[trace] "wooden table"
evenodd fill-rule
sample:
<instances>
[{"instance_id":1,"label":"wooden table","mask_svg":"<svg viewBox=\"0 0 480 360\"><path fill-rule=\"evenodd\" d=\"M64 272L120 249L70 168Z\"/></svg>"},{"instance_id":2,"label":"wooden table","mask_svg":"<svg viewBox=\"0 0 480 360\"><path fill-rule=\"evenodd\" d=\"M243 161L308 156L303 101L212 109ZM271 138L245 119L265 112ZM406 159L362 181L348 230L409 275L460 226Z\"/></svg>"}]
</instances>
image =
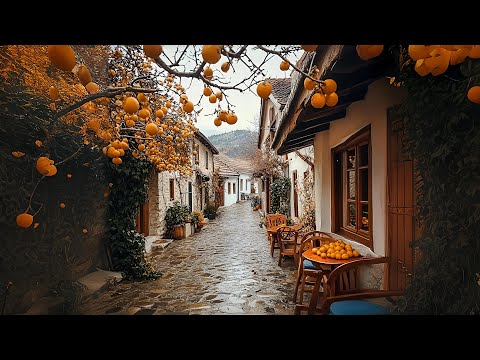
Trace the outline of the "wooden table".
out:
<instances>
[{"instance_id":1,"label":"wooden table","mask_svg":"<svg viewBox=\"0 0 480 360\"><path fill-rule=\"evenodd\" d=\"M361 257L352 257L348 259L340 259L340 260L328 258L328 257L324 258L314 253L309 249L302 253L302 257L311 261L313 265L324 270L333 270L337 266L350 262L355 261L363 258ZM308 308L308 315L313 314L314 311L317 305L319 289L320 289L322 277L317 277L313 289L312 294Z\"/></svg>"},{"instance_id":2,"label":"wooden table","mask_svg":"<svg viewBox=\"0 0 480 360\"><path fill-rule=\"evenodd\" d=\"M289 225L291 226L285 225L280 225L267 228L267 232L274 234L276 234L278 229L282 227L288 227L293 230L298 231L304 226L300 224L301 225Z\"/></svg>"}]
</instances>

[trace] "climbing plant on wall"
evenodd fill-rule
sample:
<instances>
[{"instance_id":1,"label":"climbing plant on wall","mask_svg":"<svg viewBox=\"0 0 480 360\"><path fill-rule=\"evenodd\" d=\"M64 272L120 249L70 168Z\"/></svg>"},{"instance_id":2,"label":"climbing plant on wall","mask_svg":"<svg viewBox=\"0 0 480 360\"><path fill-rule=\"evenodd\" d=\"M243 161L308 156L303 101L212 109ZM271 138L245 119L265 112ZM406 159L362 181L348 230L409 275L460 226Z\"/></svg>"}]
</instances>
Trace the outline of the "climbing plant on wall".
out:
<instances>
[{"instance_id":1,"label":"climbing plant on wall","mask_svg":"<svg viewBox=\"0 0 480 360\"><path fill-rule=\"evenodd\" d=\"M145 237L135 230L135 219L140 207L145 201L147 196L148 176L153 167L152 162L136 160L131 154L126 154L121 167L108 161L111 172L110 185L110 193L104 195L109 197L108 210L109 244L115 270L122 271L124 277L128 279L150 279L157 278L160 274L155 271L145 256Z\"/></svg>"},{"instance_id":2,"label":"climbing plant on wall","mask_svg":"<svg viewBox=\"0 0 480 360\"><path fill-rule=\"evenodd\" d=\"M443 76L429 76L421 77L413 71L413 63L400 73L399 81L403 81L408 91L408 96L402 107L405 133L404 139L406 147L413 155L417 180L416 214L421 230L414 245L416 250L416 262L410 285L407 289L404 308L407 312L445 314L453 313L460 314L480 313L480 290L478 275L480 268L480 243L477 238L480 231L480 162L479 156L480 142L480 107L467 99L466 94L471 87L480 84L480 60L467 58L460 66L451 66Z\"/></svg>"},{"instance_id":3,"label":"climbing plant on wall","mask_svg":"<svg viewBox=\"0 0 480 360\"><path fill-rule=\"evenodd\" d=\"M280 177L275 180L270 187L271 212L274 213L278 212L279 213L289 215L289 201L290 189L291 183L289 178L285 177Z\"/></svg>"}]
</instances>

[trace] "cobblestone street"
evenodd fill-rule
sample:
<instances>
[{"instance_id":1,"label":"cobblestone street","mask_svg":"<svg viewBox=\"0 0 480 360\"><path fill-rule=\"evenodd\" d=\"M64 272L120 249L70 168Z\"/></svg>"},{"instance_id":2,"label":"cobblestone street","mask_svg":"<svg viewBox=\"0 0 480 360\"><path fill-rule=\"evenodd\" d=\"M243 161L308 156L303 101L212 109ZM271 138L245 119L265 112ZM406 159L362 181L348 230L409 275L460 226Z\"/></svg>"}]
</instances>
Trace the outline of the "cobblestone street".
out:
<instances>
[{"instance_id":1,"label":"cobblestone street","mask_svg":"<svg viewBox=\"0 0 480 360\"><path fill-rule=\"evenodd\" d=\"M269 253L269 248L264 229L259 227L259 215L251 209L249 202L242 202L222 209L214 220L209 222L201 231L185 239L175 241L166 248L153 254L153 258L162 277L154 281L138 282L123 281L106 291L101 292L90 299L79 308L80 314L143 314L147 315L182 314L293 314L294 306L292 299L295 280L295 270L292 258L284 260L281 267L277 266L278 256L278 249L273 259Z\"/></svg>"}]
</instances>

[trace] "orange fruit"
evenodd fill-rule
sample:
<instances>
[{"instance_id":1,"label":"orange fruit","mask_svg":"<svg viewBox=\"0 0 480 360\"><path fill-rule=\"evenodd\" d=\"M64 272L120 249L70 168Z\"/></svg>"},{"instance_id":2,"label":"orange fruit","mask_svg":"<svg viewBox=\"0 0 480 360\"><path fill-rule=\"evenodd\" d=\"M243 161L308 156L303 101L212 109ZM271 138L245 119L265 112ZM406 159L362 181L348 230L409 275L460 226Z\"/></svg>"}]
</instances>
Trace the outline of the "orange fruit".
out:
<instances>
[{"instance_id":1,"label":"orange fruit","mask_svg":"<svg viewBox=\"0 0 480 360\"><path fill-rule=\"evenodd\" d=\"M343 259L349 259L349 255L347 253L343 253L341 257Z\"/></svg>"},{"instance_id":2,"label":"orange fruit","mask_svg":"<svg viewBox=\"0 0 480 360\"><path fill-rule=\"evenodd\" d=\"M480 45L474 45L470 50L468 57L476 59L480 58Z\"/></svg>"},{"instance_id":3,"label":"orange fruit","mask_svg":"<svg viewBox=\"0 0 480 360\"><path fill-rule=\"evenodd\" d=\"M324 81L324 85L321 86L322 89L326 95L333 93L337 90L337 83L332 79L327 79Z\"/></svg>"},{"instance_id":4,"label":"orange fruit","mask_svg":"<svg viewBox=\"0 0 480 360\"><path fill-rule=\"evenodd\" d=\"M112 157L112 162L116 165L120 165L122 163L122 159L119 157L114 157L113 159Z\"/></svg>"},{"instance_id":5,"label":"orange fruit","mask_svg":"<svg viewBox=\"0 0 480 360\"><path fill-rule=\"evenodd\" d=\"M217 98L215 94L211 94L209 97L209 102L211 103L215 103L217 100Z\"/></svg>"},{"instance_id":6,"label":"orange fruit","mask_svg":"<svg viewBox=\"0 0 480 360\"><path fill-rule=\"evenodd\" d=\"M480 104L480 86L473 86L468 90L467 97L471 102L478 104Z\"/></svg>"},{"instance_id":7,"label":"orange fruit","mask_svg":"<svg viewBox=\"0 0 480 360\"><path fill-rule=\"evenodd\" d=\"M162 106L161 109L164 115L166 115L168 111L168 108L166 106Z\"/></svg>"},{"instance_id":8,"label":"orange fruit","mask_svg":"<svg viewBox=\"0 0 480 360\"><path fill-rule=\"evenodd\" d=\"M147 133L148 134L152 136L156 135L158 132L158 128L156 124L154 123L150 123L146 125L145 130Z\"/></svg>"},{"instance_id":9,"label":"orange fruit","mask_svg":"<svg viewBox=\"0 0 480 360\"><path fill-rule=\"evenodd\" d=\"M78 71L77 75L79 79L81 84L85 86L92 81L91 75L87 67L83 64L81 64L78 69Z\"/></svg>"},{"instance_id":10,"label":"orange fruit","mask_svg":"<svg viewBox=\"0 0 480 360\"><path fill-rule=\"evenodd\" d=\"M204 70L203 75L205 78L209 80L212 79L213 75L213 71L210 67L206 67Z\"/></svg>"},{"instance_id":11,"label":"orange fruit","mask_svg":"<svg viewBox=\"0 0 480 360\"><path fill-rule=\"evenodd\" d=\"M368 51L369 45L357 45L356 48L357 53L362 60L369 60L369 56Z\"/></svg>"},{"instance_id":12,"label":"orange fruit","mask_svg":"<svg viewBox=\"0 0 480 360\"><path fill-rule=\"evenodd\" d=\"M314 253L315 253L320 249L315 247L314 249L313 247L311 251Z\"/></svg>"},{"instance_id":13,"label":"orange fruit","mask_svg":"<svg viewBox=\"0 0 480 360\"><path fill-rule=\"evenodd\" d=\"M210 96L212 94L212 90L210 88L206 87L204 87L203 94L205 96Z\"/></svg>"},{"instance_id":14,"label":"orange fruit","mask_svg":"<svg viewBox=\"0 0 480 360\"><path fill-rule=\"evenodd\" d=\"M207 63L214 64L218 62L220 60L221 56L221 46L219 45L203 45L202 50L202 54L203 60Z\"/></svg>"},{"instance_id":15,"label":"orange fruit","mask_svg":"<svg viewBox=\"0 0 480 360\"><path fill-rule=\"evenodd\" d=\"M45 175L48 173L48 166L49 166L55 162L51 160L47 157L40 157L37 159L36 168L37 170L40 174Z\"/></svg>"},{"instance_id":16,"label":"orange fruit","mask_svg":"<svg viewBox=\"0 0 480 360\"><path fill-rule=\"evenodd\" d=\"M230 68L230 63L228 62L226 62L221 65L221 70L226 73Z\"/></svg>"},{"instance_id":17,"label":"orange fruit","mask_svg":"<svg viewBox=\"0 0 480 360\"><path fill-rule=\"evenodd\" d=\"M359 253L355 250L353 251L352 252L354 257L359 257Z\"/></svg>"},{"instance_id":18,"label":"orange fruit","mask_svg":"<svg viewBox=\"0 0 480 360\"><path fill-rule=\"evenodd\" d=\"M304 81L304 88L307 90L313 90L315 87L317 83L309 78L307 76Z\"/></svg>"},{"instance_id":19,"label":"orange fruit","mask_svg":"<svg viewBox=\"0 0 480 360\"><path fill-rule=\"evenodd\" d=\"M125 123L127 127L133 127L135 125L135 121L131 120L127 120Z\"/></svg>"},{"instance_id":20,"label":"orange fruit","mask_svg":"<svg viewBox=\"0 0 480 360\"><path fill-rule=\"evenodd\" d=\"M183 110L188 113L191 113L194 109L194 105L191 101L187 101L183 106Z\"/></svg>"},{"instance_id":21,"label":"orange fruit","mask_svg":"<svg viewBox=\"0 0 480 360\"><path fill-rule=\"evenodd\" d=\"M420 59L416 61L414 69L419 75L423 77L430 73L431 69L429 68L425 62L425 59Z\"/></svg>"},{"instance_id":22,"label":"orange fruit","mask_svg":"<svg viewBox=\"0 0 480 360\"><path fill-rule=\"evenodd\" d=\"M65 71L72 71L76 64L75 55L72 47L68 45L49 45L47 51L49 59L53 66L54 66L58 69Z\"/></svg>"},{"instance_id":23,"label":"orange fruit","mask_svg":"<svg viewBox=\"0 0 480 360\"><path fill-rule=\"evenodd\" d=\"M451 51L450 58L450 65L456 65L461 63L464 62L465 58L470 55L470 49L462 48L460 49Z\"/></svg>"},{"instance_id":24,"label":"orange fruit","mask_svg":"<svg viewBox=\"0 0 480 360\"><path fill-rule=\"evenodd\" d=\"M425 59L425 62L428 67L431 68L431 73L434 77L444 73L448 68L450 61L450 56L451 52L445 49L441 48L437 48L430 52L431 57Z\"/></svg>"},{"instance_id":25,"label":"orange fruit","mask_svg":"<svg viewBox=\"0 0 480 360\"><path fill-rule=\"evenodd\" d=\"M266 81L262 81L264 82L259 83L257 87L257 94L263 99L267 99L271 93L272 91L272 87L270 83Z\"/></svg>"},{"instance_id":26,"label":"orange fruit","mask_svg":"<svg viewBox=\"0 0 480 360\"><path fill-rule=\"evenodd\" d=\"M383 52L384 48L384 46L382 45L369 45L371 46L367 49L367 53L370 59L378 56Z\"/></svg>"},{"instance_id":27,"label":"orange fruit","mask_svg":"<svg viewBox=\"0 0 480 360\"><path fill-rule=\"evenodd\" d=\"M59 94L57 88L55 86L51 86L49 89L49 95L52 101L54 101L58 99L59 98Z\"/></svg>"},{"instance_id":28,"label":"orange fruit","mask_svg":"<svg viewBox=\"0 0 480 360\"><path fill-rule=\"evenodd\" d=\"M223 110L219 112L218 117L221 121L226 121L227 119L228 113L225 111Z\"/></svg>"},{"instance_id":29,"label":"orange fruit","mask_svg":"<svg viewBox=\"0 0 480 360\"><path fill-rule=\"evenodd\" d=\"M222 123L222 122L218 117L214 119L214 123L217 127L221 125Z\"/></svg>"},{"instance_id":30,"label":"orange fruit","mask_svg":"<svg viewBox=\"0 0 480 360\"><path fill-rule=\"evenodd\" d=\"M31 226L33 222L33 216L27 213L22 213L16 217L16 222L18 226L25 228L27 228Z\"/></svg>"},{"instance_id":31,"label":"orange fruit","mask_svg":"<svg viewBox=\"0 0 480 360\"><path fill-rule=\"evenodd\" d=\"M349 257L353 257L353 251L349 250L346 252Z\"/></svg>"},{"instance_id":32,"label":"orange fruit","mask_svg":"<svg viewBox=\"0 0 480 360\"><path fill-rule=\"evenodd\" d=\"M301 45L302 49L307 52L311 52L316 51L316 50L318 46L319 45Z\"/></svg>"},{"instance_id":33,"label":"orange fruit","mask_svg":"<svg viewBox=\"0 0 480 360\"><path fill-rule=\"evenodd\" d=\"M57 169L55 165L49 165L46 170L47 172L47 173L43 175L47 176L53 176L57 173Z\"/></svg>"},{"instance_id":34,"label":"orange fruit","mask_svg":"<svg viewBox=\"0 0 480 360\"><path fill-rule=\"evenodd\" d=\"M311 101L311 103L314 108L323 108L325 104L326 100L324 95L320 93L316 93L312 96Z\"/></svg>"},{"instance_id":35,"label":"orange fruit","mask_svg":"<svg viewBox=\"0 0 480 360\"><path fill-rule=\"evenodd\" d=\"M142 108L138 113L138 116L143 119L147 119L150 115L150 111L146 108Z\"/></svg>"},{"instance_id":36,"label":"orange fruit","mask_svg":"<svg viewBox=\"0 0 480 360\"><path fill-rule=\"evenodd\" d=\"M125 98L125 100L123 102L123 108L126 113L132 114L139 110L139 104L138 100L134 97L130 97L132 96Z\"/></svg>"},{"instance_id":37,"label":"orange fruit","mask_svg":"<svg viewBox=\"0 0 480 360\"><path fill-rule=\"evenodd\" d=\"M412 60L416 61L420 59L424 59L430 57L430 52L431 50L429 46L423 45L409 45L408 50L409 56L410 56Z\"/></svg>"},{"instance_id":38,"label":"orange fruit","mask_svg":"<svg viewBox=\"0 0 480 360\"><path fill-rule=\"evenodd\" d=\"M138 93L137 96L138 101L141 102L146 102L148 99L145 94L142 93Z\"/></svg>"},{"instance_id":39,"label":"orange fruit","mask_svg":"<svg viewBox=\"0 0 480 360\"><path fill-rule=\"evenodd\" d=\"M290 65L288 61L282 61L280 64L280 70L285 71L287 71L289 69Z\"/></svg>"},{"instance_id":40,"label":"orange fruit","mask_svg":"<svg viewBox=\"0 0 480 360\"><path fill-rule=\"evenodd\" d=\"M326 250L324 246L321 246L318 250L322 252L325 252Z\"/></svg>"},{"instance_id":41,"label":"orange fruit","mask_svg":"<svg viewBox=\"0 0 480 360\"><path fill-rule=\"evenodd\" d=\"M223 95L221 91L217 91L215 94L215 95L220 102L223 98Z\"/></svg>"},{"instance_id":42,"label":"orange fruit","mask_svg":"<svg viewBox=\"0 0 480 360\"><path fill-rule=\"evenodd\" d=\"M163 50L161 45L143 45L143 48L145 55L151 58L155 59L159 57Z\"/></svg>"},{"instance_id":43,"label":"orange fruit","mask_svg":"<svg viewBox=\"0 0 480 360\"><path fill-rule=\"evenodd\" d=\"M112 146L107 149L106 155L111 158L115 157L116 153L117 150Z\"/></svg>"},{"instance_id":44,"label":"orange fruit","mask_svg":"<svg viewBox=\"0 0 480 360\"><path fill-rule=\"evenodd\" d=\"M327 257L327 254L325 252L321 252L323 253L320 253L320 256L323 258Z\"/></svg>"},{"instance_id":45,"label":"orange fruit","mask_svg":"<svg viewBox=\"0 0 480 360\"><path fill-rule=\"evenodd\" d=\"M119 155L120 157L125 155L125 151L121 148L117 150L119 153Z\"/></svg>"},{"instance_id":46,"label":"orange fruit","mask_svg":"<svg viewBox=\"0 0 480 360\"><path fill-rule=\"evenodd\" d=\"M172 103L169 101L168 100L165 104L165 105L167 108L171 108L172 107Z\"/></svg>"},{"instance_id":47,"label":"orange fruit","mask_svg":"<svg viewBox=\"0 0 480 360\"><path fill-rule=\"evenodd\" d=\"M127 150L129 147L129 146L128 142L126 142L122 141L120 144L120 148L123 150Z\"/></svg>"},{"instance_id":48,"label":"orange fruit","mask_svg":"<svg viewBox=\"0 0 480 360\"><path fill-rule=\"evenodd\" d=\"M162 110L161 109L157 109L155 113L156 117L161 118L165 115L164 114Z\"/></svg>"},{"instance_id":49,"label":"orange fruit","mask_svg":"<svg viewBox=\"0 0 480 360\"><path fill-rule=\"evenodd\" d=\"M88 230L84 228L82 231L84 234L88 233Z\"/></svg>"},{"instance_id":50,"label":"orange fruit","mask_svg":"<svg viewBox=\"0 0 480 360\"><path fill-rule=\"evenodd\" d=\"M63 208L61 209L65 208L65 204L64 203L60 203L59 207L60 205L60 208Z\"/></svg>"},{"instance_id":51,"label":"orange fruit","mask_svg":"<svg viewBox=\"0 0 480 360\"><path fill-rule=\"evenodd\" d=\"M339 260L342 259L342 255L340 253L336 253L335 255L335 259Z\"/></svg>"},{"instance_id":52,"label":"orange fruit","mask_svg":"<svg viewBox=\"0 0 480 360\"><path fill-rule=\"evenodd\" d=\"M335 106L338 102L338 96L335 92L328 95L326 95L326 105L330 107L331 107Z\"/></svg>"},{"instance_id":53,"label":"orange fruit","mask_svg":"<svg viewBox=\"0 0 480 360\"><path fill-rule=\"evenodd\" d=\"M144 144L140 144L138 147L139 150L142 151L145 149L145 145Z\"/></svg>"},{"instance_id":54,"label":"orange fruit","mask_svg":"<svg viewBox=\"0 0 480 360\"><path fill-rule=\"evenodd\" d=\"M237 121L238 120L237 115L233 114L228 114L227 117L226 122L230 125L234 125Z\"/></svg>"}]
</instances>

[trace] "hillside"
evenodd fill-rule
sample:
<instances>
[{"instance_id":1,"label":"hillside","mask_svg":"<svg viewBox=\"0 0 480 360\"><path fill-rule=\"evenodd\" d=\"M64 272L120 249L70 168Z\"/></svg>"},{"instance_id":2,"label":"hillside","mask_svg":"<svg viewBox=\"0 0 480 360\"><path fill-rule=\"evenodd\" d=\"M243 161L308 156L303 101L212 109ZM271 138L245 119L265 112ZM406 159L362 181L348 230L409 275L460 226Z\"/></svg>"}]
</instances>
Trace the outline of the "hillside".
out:
<instances>
[{"instance_id":1,"label":"hillside","mask_svg":"<svg viewBox=\"0 0 480 360\"><path fill-rule=\"evenodd\" d=\"M230 132L209 136L208 138L221 154L223 154L231 158L242 159L250 158L255 152L257 145L257 133L249 130L235 130Z\"/></svg>"}]
</instances>

